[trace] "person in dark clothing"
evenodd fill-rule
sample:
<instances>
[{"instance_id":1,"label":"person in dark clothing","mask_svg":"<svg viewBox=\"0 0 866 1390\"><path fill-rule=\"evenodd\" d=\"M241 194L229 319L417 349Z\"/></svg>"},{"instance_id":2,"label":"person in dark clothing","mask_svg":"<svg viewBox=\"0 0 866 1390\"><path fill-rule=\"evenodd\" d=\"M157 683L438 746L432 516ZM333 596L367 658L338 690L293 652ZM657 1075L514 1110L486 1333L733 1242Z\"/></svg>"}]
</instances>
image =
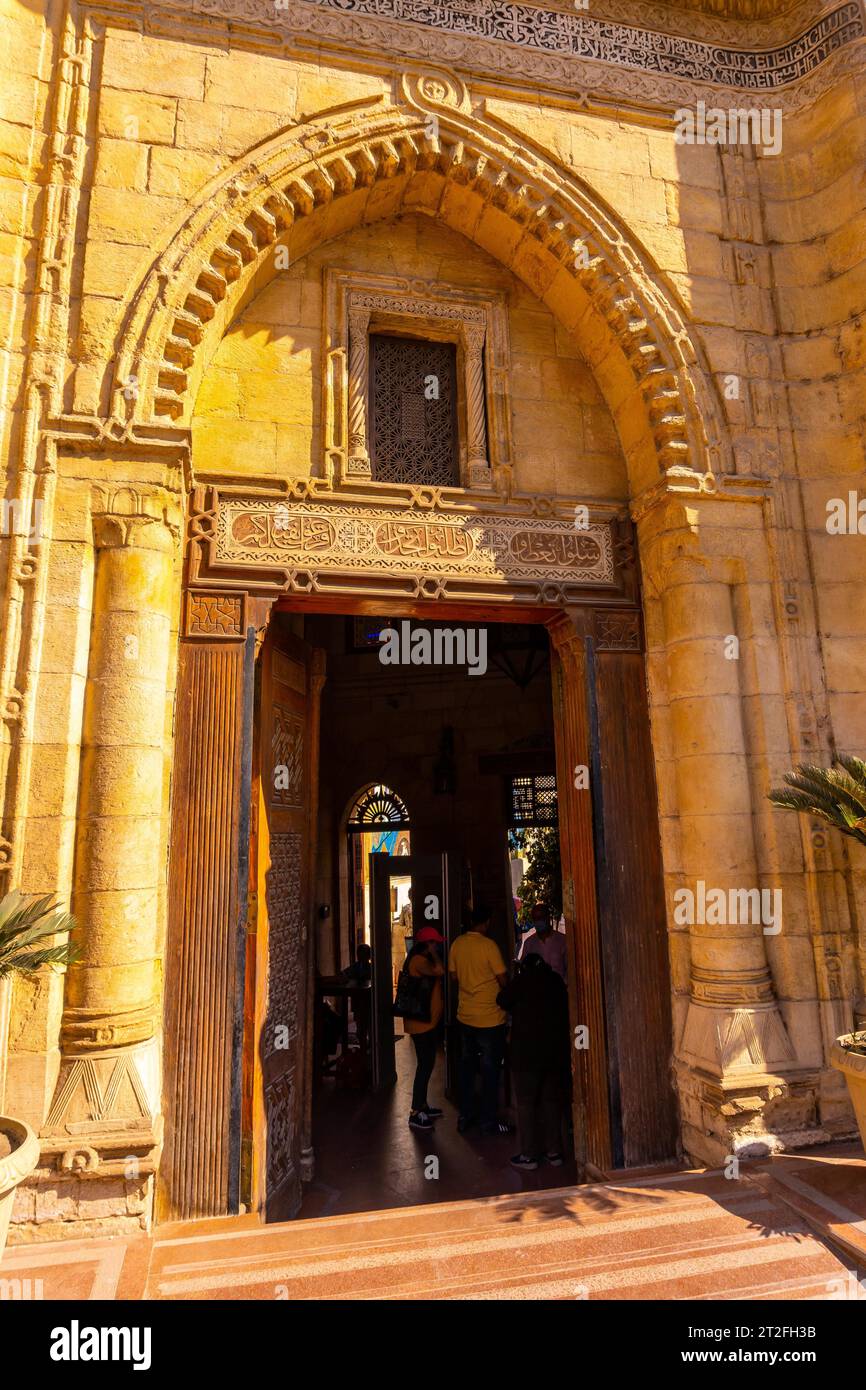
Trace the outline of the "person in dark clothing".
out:
<instances>
[{"instance_id":1,"label":"person in dark clothing","mask_svg":"<svg viewBox=\"0 0 866 1390\"><path fill-rule=\"evenodd\" d=\"M443 992L442 983L445 971L437 951L445 940L434 926L428 925L419 930L408 956L405 968L411 976L428 980L431 985L429 1019L404 1019L404 1029L412 1038L416 1056L416 1068L408 1125L415 1130L430 1130L443 1113L442 1109L429 1103L427 1091L434 1068L441 1035L441 1022L443 1014Z\"/></svg>"},{"instance_id":2,"label":"person in dark clothing","mask_svg":"<svg viewBox=\"0 0 866 1390\"><path fill-rule=\"evenodd\" d=\"M366 984L370 983L372 976L372 949L369 944L361 943L358 947L355 961L341 972L341 978L348 983Z\"/></svg>"},{"instance_id":3,"label":"person in dark clothing","mask_svg":"<svg viewBox=\"0 0 866 1390\"><path fill-rule=\"evenodd\" d=\"M351 997L351 1007L356 1026L358 1045L364 1059L368 1058L370 1047L372 959L372 947L366 943L360 943L357 948L356 960L341 972L341 979L348 984L359 987Z\"/></svg>"},{"instance_id":4,"label":"person in dark clothing","mask_svg":"<svg viewBox=\"0 0 866 1390\"><path fill-rule=\"evenodd\" d=\"M569 1065L569 1026L567 989L562 979L541 956L532 954L518 965L514 978L500 991L497 1002L511 1015L510 1060L517 1107L521 1152L511 1159L512 1166L522 1170L536 1170L542 1155L552 1166L561 1166L564 1161L561 1143L563 1082Z\"/></svg>"}]
</instances>

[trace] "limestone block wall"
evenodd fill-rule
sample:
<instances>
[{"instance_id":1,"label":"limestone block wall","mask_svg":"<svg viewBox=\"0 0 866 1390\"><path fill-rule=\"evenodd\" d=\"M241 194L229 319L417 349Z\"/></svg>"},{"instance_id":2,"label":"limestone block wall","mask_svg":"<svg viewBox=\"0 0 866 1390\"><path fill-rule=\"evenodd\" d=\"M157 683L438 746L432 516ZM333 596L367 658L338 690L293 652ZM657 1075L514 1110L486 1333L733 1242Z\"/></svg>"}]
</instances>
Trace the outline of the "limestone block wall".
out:
<instances>
[{"instance_id":1,"label":"limestone block wall","mask_svg":"<svg viewBox=\"0 0 866 1390\"><path fill-rule=\"evenodd\" d=\"M80 409L92 409L99 396L105 339L116 327L127 288L143 274L162 238L183 218L190 199L242 154L306 114L345 102L385 95L390 85L380 76L312 63L287 62L286 58L246 52L241 45L225 42L210 44L110 30L106 38L101 80L95 103L96 140L87 240L83 269L73 404Z\"/></svg>"},{"instance_id":2,"label":"limestone block wall","mask_svg":"<svg viewBox=\"0 0 866 1390\"><path fill-rule=\"evenodd\" d=\"M818 746L862 756L866 740L866 616L862 580L866 569L866 523L856 510L866 491L866 394L863 375L866 370L866 211L862 173L866 148L866 96L861 83L849 78L787 125L785 161L761 163L761 184L776 292L779 349L775 370L785 383L777 388L790 424L790 456L800 484L791 506L791 529L803 529L798 561L814 595L815 651L813 664ZM846 886L839 872L827 891L837 903L841 922L852 926L840 949L846 984L853 984L858 1020L866 1019L866 925L863 913L866 858L857 843L827 836L827 850L838 870L847 873ZM842 503L846 520L834 525Z\"/></svg>"}]
</instances>

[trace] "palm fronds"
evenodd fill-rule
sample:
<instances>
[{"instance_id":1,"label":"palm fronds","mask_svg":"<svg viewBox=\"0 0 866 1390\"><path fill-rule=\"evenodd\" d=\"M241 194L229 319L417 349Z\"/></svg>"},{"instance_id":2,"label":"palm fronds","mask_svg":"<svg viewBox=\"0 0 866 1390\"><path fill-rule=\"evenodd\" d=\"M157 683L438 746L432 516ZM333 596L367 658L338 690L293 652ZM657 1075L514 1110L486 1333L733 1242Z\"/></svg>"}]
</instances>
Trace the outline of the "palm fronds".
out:
<instances>
[{"instance_id":1,"label":"palm fronds","mask_svg":"<svg viewBox=\"0 0 866 1390\"><path fill-rule=\"evenodd\" d=\"M34 973L45 964L68 964L79 958L78 948L69 941L51 946L39 945L48 938L59 935L66 935L75 930L77 924L70 914L58 908L50 895L29 899L14 890L0 900L0 978L17 973Z\"/></svg>"},{"instance_id":2,"label":"palm fronds","mask_svg":"<svg viewBox=\"0 0 866 1390\"><path fill-rule=\"evenodd\" d=\"M856 757L839 754L830 768L800 765L793 771L785 774L786 787L770 790L768 797L772 804L824 820L842 832L866 844L866 762Z\"/></svg>"}]
</instances>

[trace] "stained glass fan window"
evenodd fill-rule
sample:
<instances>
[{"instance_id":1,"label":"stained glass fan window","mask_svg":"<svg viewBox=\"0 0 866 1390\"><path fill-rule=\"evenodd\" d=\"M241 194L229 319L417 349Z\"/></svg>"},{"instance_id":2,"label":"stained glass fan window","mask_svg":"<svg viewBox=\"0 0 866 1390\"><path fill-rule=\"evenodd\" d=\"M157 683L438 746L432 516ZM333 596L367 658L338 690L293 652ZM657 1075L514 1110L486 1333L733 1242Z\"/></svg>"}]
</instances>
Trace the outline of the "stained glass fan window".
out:
<instances>
[{"instance_id":1,"label":"stained glass fan window","mask_svg":"<svg viewBox=\"0 0 866 1390\"><path fill-rule=\"evenodd\" d=\"M348 821L348 830L372 830L377 827L392 829L409 825L409 814L404 802L393 790L381 784L375 784L367 789L359 798L354 807Z\"/></svg>"}]
</instances>

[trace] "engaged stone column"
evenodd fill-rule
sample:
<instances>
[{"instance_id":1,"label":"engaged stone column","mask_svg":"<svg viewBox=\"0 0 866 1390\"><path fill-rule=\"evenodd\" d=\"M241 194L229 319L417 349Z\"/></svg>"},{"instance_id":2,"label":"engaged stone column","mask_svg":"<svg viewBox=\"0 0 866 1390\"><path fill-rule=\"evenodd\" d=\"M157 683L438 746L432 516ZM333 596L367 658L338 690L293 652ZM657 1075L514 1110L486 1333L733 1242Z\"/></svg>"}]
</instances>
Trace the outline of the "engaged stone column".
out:
<instances>
[{"instance_id":1,"label":"engaged stone column","mask_svg":"<svg viewBox=\"0 0 866 1390\"><path fill-rule=\"evenodd\" d=\"M350 308L348 313L349 335L348 398L349 448L348 457L348 473L355 477L370 477L371 469L367 438L368 329L370 318L370 309Z\"/></svg>"},{"instance_id":2,"label":"engaged stone column","mask_svg":"<svg viewBox=\"0 0 866 1390\"><path fill-rule=\"evenodd\" d=\"M44 1149L67 1149L61 1166L105 1169L105 1156L134 1178L150 1170L158 1138L159 1070L155 1032L160 989L157 966L160 886L165 877L164 810L164 741L171 642L174 554L180 519L170 493L139 497L124 488L115 501L124 511L102 511L93 517L96 558L91 639L85 700L72 910L81 925L77 937L82 959L68 970L61 1036L62 1062L53 1104L46 1123Z\"/></svg>"},{"instance_id":3,"label":"engaged stone column","mask_svg":"<svg viewBox=\"0 0 866 1390\"><path fill-rule=\"evenodd\" d=\"M490 487L491 477L487 445L483 351L485 339L484 325L464 324L463 331L465 354L465 372L467 404L469 487Z\"/></svg>"},{"instance_id":4,"label":"engaged stone column","mask_svg":"<svg viewBox=\"0 0 866 1390\"><path fill-rule=\"evenodd\" d=\"M762 907L754 833L754 813L733 600L733 564L699 552L695 527L654 532L658 517L644 528L640 550L645 573L659 600L664 650L680 863L667 866L669 919L688 927L691 959L690 1000L679 1045L681 1098L685 1098L687 1141L691 1152L714 1161L737 1146L762 1138L763 1123L757 1116L770 1094L750 1105L735 1100L734 1092L754 1092L797 1064L774 995L766 948ZM679 885L671 901L671 878Z\"/></svg>"}]
</instances>

